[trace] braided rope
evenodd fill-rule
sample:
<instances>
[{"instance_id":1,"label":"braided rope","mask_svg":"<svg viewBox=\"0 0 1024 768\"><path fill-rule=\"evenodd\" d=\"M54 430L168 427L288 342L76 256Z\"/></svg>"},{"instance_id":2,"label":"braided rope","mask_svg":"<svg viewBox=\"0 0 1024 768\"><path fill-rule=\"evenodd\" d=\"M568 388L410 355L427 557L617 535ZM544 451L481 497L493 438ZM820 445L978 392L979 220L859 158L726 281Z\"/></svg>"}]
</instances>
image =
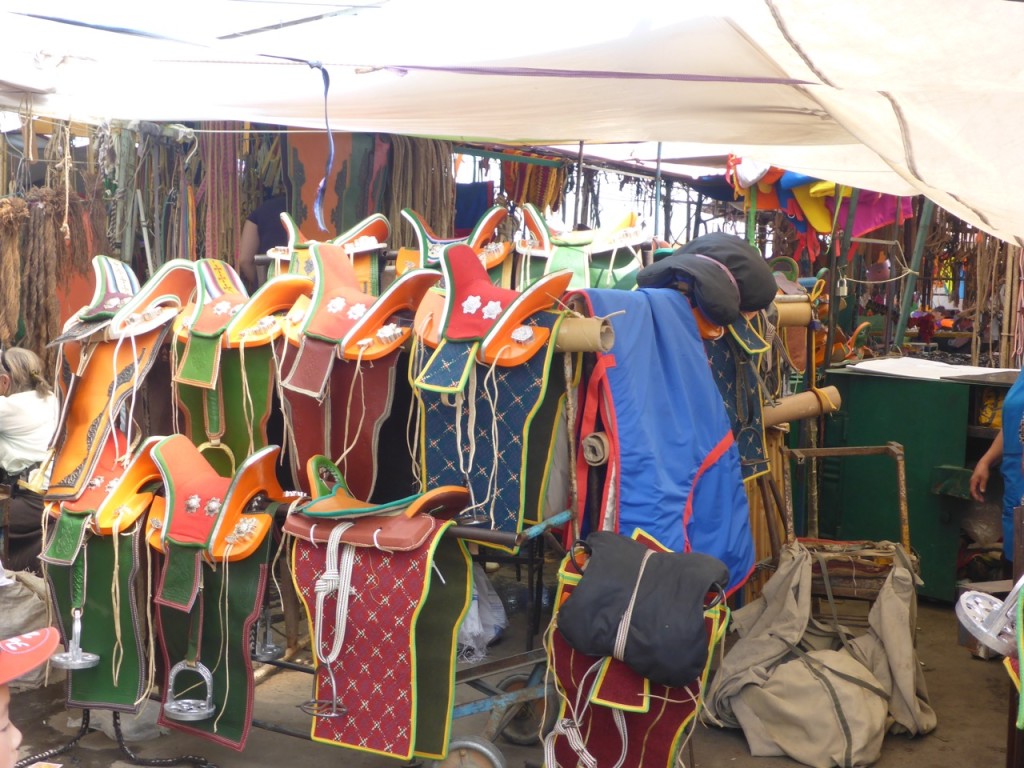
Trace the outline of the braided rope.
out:
<instances>
[{"instance_id":1,"label":"braided rope","mask_svg":"<svg viewBox=\"0 0 1024 768\"><path fill-rule=\"evenodd\" d=\"M29 207L23 199L12 197L0 199L0 341L8 342L13 339L17 331L21 305L21 294L22 254L20 248L20 236L22 227L29 217Z\"/></svg>"}]
</instances>

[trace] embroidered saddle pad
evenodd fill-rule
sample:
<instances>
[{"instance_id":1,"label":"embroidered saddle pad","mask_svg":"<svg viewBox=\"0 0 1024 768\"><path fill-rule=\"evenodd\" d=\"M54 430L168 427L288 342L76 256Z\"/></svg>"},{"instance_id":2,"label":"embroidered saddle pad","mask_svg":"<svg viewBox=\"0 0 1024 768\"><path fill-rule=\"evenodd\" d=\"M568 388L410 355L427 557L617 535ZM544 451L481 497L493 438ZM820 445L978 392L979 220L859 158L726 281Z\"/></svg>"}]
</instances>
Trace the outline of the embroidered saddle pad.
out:
<instances>
[{"instance_id":1,"label":"embroidered saddle pad","mask_svg":"<svg viewBox=\"0 0 1024 768\"><path fill-rule=\"evenodd\" d=\"M451 730L457 633L471 596L470 560L463 542L443 535L450 523L425 514L391 514L356 518L312 518L300 513L288 516L283 530L294 538L290 563L296 590L306 606L317 662L313 696L317 706L311 727L312 740L407 760L414 756L437 759L445 757Z\"/></svg>"},{"instance_id":2,"label":"embroidered saddle pad","mask_svg":"<svg viewBox=\"0 0 1024 768\"><path fill-rule=\"evenodd\" d=\"M184 417L184 431L223 477L231 477L241 459L269 445L267 427L273 399L275 365L273 343L283 331L278 315L289 310L300 298L310 295L314 286L308 279L288 274L271 279L249 298L236 272L225 262L206 259L195 263L192 281L196 299L184 308L174 325L174 377L176 403Z\"/></svg>"},{"instance_id":3,"label":"embroidered saddle pad","mask_svg":"<svg viewBox=\"0 0 1024 768\"><path fill-rule=\"evenodd\" d=\"M61 345L62 374L60 383L64 394L62 416L51 442L54 457L46 499L56 501L77 499L93 476L96 463L108 436L126 404L134 407L136 394L154 364L177 309L158 302L147 303L150 293L138 287L137 279L126 265L106 257L96 257L93 262L96 284L92 305L77 312L75 321L66 326ZM122 456L131 454L127 442L123 440L118 447ZM132 415L130 411L125 418L130 422Z\"/></svg>"},{"instance_id":4,"label":"embroidered saddle pad","mask_svg":"<svg viewBox=\"0 0 1024 768\"><path fill-rule=\"evenodd\" d=\"M770 348L754 325L764 319L758 314L752 321L742 317L727 327L718 339L702 339L716 384L723 399L740 455L742 476L745 481L767 473L769 469L763 423L763 389L758 371L763 356Z\"/></svg>"},{"instance_id":5,"label":"embroidered saddle pad","mask_svg":"<svg viewBox=\"0 0 1024 768\"><path fill-rule=\"evenodd\" d=\"M47 565L46 574L66 648L73 634L73 611L81 610L81 648L100 657L98 666L67 671L67 705L77 707L137 712L142 702L147 657L144 646L146 606L141 602L142 591L136 590L145 573L141 545L142 518L153 494L141 496L132 510L107 501L125 484L135 482L133 471L118 460L111 436L100 453L92 479L78 499L48 505L56 519L50 522L46 545L40 557ZM120 434L122 447L127 439Z\"/></svg>"},{"instance_id":6,"label":"embroidered saddle pad","mask_svg":"<svg viewBox=\"0 0 1024 768\"><path fill-rule=\"evenodd\" d=\"M445 250L440 261L447 291L430 293L421 304L416 319L417 348L410 361L415 393L422 406L420 429L421 461L425 486L462 485L470 491L472 512L487 529L520 532L524 519L536 519L564 388L564 376L549 376L562 314L548 310L556 304L572 276L567 272L549 274L521 293L492 285L473 250L460 244Z\"/></svg>"}]
</instances>

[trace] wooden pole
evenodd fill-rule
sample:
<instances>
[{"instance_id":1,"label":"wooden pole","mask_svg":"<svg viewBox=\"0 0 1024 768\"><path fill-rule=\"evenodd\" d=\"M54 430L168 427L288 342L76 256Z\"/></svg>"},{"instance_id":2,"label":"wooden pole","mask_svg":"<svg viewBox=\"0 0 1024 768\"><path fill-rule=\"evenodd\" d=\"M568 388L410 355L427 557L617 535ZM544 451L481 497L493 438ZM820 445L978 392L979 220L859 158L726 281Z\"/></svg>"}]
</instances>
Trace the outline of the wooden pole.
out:
<instances>
[{"instance_id":1,"label":"wooden pole","mask_svg":"<svg viewBox=\"0 0 1024 768\"><path fill-rule=\"evenodd\" d=\"M1007 362L1009 354L1010 340L1013 334L1013 307L1017 292L1015 279L1019 248L1006 244L1006 260L1004 273L1003 308L1000 325L999 362L999 367L1008 367Z\"/></svg>"},{"instance_id":2,"label":"wooden pole","mask_svg":"<svg viewBox=\"0 0 1024 768\"><path fill-rule=\"evenodd\" d=\"M656 238L658 236L660 220L661 194L662 179L661 166L662 142L657 142L657 153L655 177L654 183L655 187L654 216L653 236Z\"/></svg>"},{"instance_id":3,"label":"wooden pole","mask_svg":"<svg viewBox=\"0 0 1024 768\"><path fill-rule=\"evenodd\" d=\"M859 188L854 188L851 193L846 220L841 244L837 244L837 234L834 227L829 243L828 282L828 308L824 365L825 369L832 366L832 349L835 338L835 331L839 309L839 299L836 295L838 263L839 252L847 253L852 235L852 228L860 193ZM837 213L842 200L841 195L836 198ZM841 192L843 187L837 187L837 191Z\"/></svg>"},{"instance_id":4,"label":"wooden pole","mask_svg":"<svg viewBox=\"0 0 1024 768\"><path fill-rule=\"evenodd\" d=\"M894 343L901 346L908 322L916 286L916 280L923 259L924 247L930 228L934 212L935 205L933 201L926 198L923 203L917 224L917 233L908 274L900 306L900 315L894 336Z\"/></svg>"},{"instance_id":5,"label":"wooden pole","mask_svg":"<svg viewBox=\"0 0 1024 768\"><path fill-rule=\"evenodd\" d=\"M584 182L583 173L584 142L580 140L579 145L576 174L577 182L574 218L574 226L578 229L580 226L581 204L583 192L583 186Z\"/></svg>"},{"instance_id":6,"label":"wooden pole","mask_svg":"<svg viewBox=\"0 0 1024 768\"><path fill-rule=\"evenodd\" d=\"M1013 286L1014 297L1013 308L1013 340L1014 348L1013 353L1009 361L1011 365L1001 364L1006 368L1014 368L1022 364L1018 358L1019 340L1023 332L1024 317L1021 313L1021 284L1024 280L1024 275L1021 271L1021 248L1015 248L1014 262L1017 276Z\"/></svg>"},{"instance_id":7,"label":"wooden pole","mask_svg":"<svg viewBox=\"0 0 1024 768\"><path fill-rule=\"evenodd\" d=\"M985 266L984 246L980 245L977 250L975 256L974 274L975 290L974 315L971 330L971 366L977 366L979 354L979 330L982 320L982 300L983 284L982 273Z\"/></svg>"}]
</instances>

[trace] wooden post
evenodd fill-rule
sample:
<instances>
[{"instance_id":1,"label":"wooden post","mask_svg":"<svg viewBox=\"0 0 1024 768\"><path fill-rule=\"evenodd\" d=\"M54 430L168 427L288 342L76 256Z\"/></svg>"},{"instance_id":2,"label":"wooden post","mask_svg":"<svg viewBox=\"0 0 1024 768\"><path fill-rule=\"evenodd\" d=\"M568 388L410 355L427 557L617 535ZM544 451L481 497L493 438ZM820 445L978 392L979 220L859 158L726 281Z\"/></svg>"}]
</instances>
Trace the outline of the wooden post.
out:
<instances>
[{"instance_id":1,"label":"wooden post","mask_svg":"<svg viewBox=\"0 0 1024 768\"><path fill-rule=\"evenodd\" d=\"M935 206L933 201L926 198L923 203L917 224L917 232L909 269L900 306L900 315L893 338L893 344L901 347L908 322L916 286L916 278L922 263L925 242L929 233Z\"/></svg>"},{"instance_id":2,"label":"wooden post","mask_svg":"<svg viewBox=\"0 0 1024 768\"><path fill-rule=\"evenodd\" d=\"M574 217L574 226L580 229L581 221L581 206L584 182L583 173L584 141L579 142L576 176L577 181Z\"/></svg>"},{"instance_id":3,"label":"wooden post","mask_svg":"<svg viewBox=\"0 0 1024 768\"><path fill-rule=\"evenodd\" d=\"M837 234L834 228L830 239L828 269L828 309L826 333L825 355L823 367L828 369L832 364L832 349L835 338L835 331L839 309L839 299L836 295L838 264L838 259L840 252L847 253L850 245L852 229L860 192L859 188L854 188L851 193L841 244L837 244ZM837 215L842 198L840 193L835 202ZM842 193L842 187L837 185L837 192Z\"/></svg>"},{"instance_id":4,"label":"wooden post","mask_svg":"<svg viewBox=\"0 0 1024 768\"><path fill-rule=\"evenodd\" d=\"M662 156L662 142L657 142L657 154L655 175L654 182L655 191L654 210L654 218L653 235L655 238L658 236L660 221L662 174L661 164Z\"/></svg>"},{"instance_id":5,"label":"wooden post","mask_svg":"<svg viewBox=\"0 0 1024 768\"><path fill-rule=\"evenodd\" d=\"M1003 310L1000 326L999 351L999 367L1013 367L1006 364L1009 354L1010 340L1013 335L1014 304L1017 294L1017 289L1015 277L1019 251L1018 247L1007 244L1006 249L1006 260L1005 269Z\"/></svg>"}]
</instances>

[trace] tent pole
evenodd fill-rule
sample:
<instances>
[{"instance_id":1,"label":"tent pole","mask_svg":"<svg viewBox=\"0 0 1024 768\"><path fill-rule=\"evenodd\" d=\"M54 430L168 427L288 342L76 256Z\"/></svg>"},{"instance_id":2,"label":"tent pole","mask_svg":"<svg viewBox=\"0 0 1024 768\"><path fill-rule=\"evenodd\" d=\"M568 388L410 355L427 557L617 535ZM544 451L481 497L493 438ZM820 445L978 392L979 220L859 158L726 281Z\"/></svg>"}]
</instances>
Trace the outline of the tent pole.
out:
<instances>
[{"instance_id":1,"label":"tent pole","mask_svg":"<svg viewBox=\"0 0 1024 768\"><path fill-rule=\"evenodd\" d=\"M657 152L655 176L655 188L654 217L653 238L658 236L660 221L661 187L662 180L661 175L662 142L657 142Z\"/></svg>"},{"instance_id":2,"label":"tent pole","mask_svg":"<svg viewBox=\"0 0 1024 768\"><path fill-rule=\"evenodd\" d=\"M1000 325L999 360L999 367L1011 367L1005 362L1009 355L1010 340L1013 335L1012 321L1013 313L1013 303L1017 295L1016 282L1016 269L1018 248L1006 243L1006 260L1005 265L1003 310Z\"/></svg>"},{"instance_id":3,"label":"tent pole","mask_svg":"<svg viewBox=\"0 0 1024 768\"><path fill-rule=\"evenodd\" d=\"M574 217L574 228L579 229L581 224L580 220L583 189L583 170L584 142L580 140L577 163L577 184Z\"/></svg>"},{"instance_id":4,"label":"tent pole","mask_svg":"<svg viewBox=\"0 0 1024 768\"><path fill-rule=\"evenodd\" d=\"M748 244L756 247L756 231L757 209L757 197L758 189L756 184L751 184L748 190L746 201L748 205L745 232Z\"/></svg>"},{"instance_id":5,"label":"tent pole","mask_svg":"<svg viewBox=\"0 0 1024 768\"><path fill-rule=\"evenodd\" d=\"M925 198L917 223L917 231L911 260L910 269L904 289L900 307L900 314L893 340L894 345L902 346L903 337L907 327L914 293L916 286L917 274L920 270L924 251L924 246L932 220L935 204L931 199Z\"/></svg>"},{"instance_id":6,"label":"tent pole","mask_svg":"<svg viewBox=\"0 0 1024 768\"><path fill-rule=\"evenodd\" d=\"M835 338L835 331L839 321L840 301L841 297L837 296L838 290L838 257L848 255L852 239L853 225L859 200L860 188L853 188L850 195L846 220L838 249L836 245L836 234L834 230L829 244L828 285L828 295L829 299L828 308L824 367L831 367L832 357L832 350ZM839 193L835 202L837 214L842 202L842 186L836 188Z\"/></svg>"}]
</instances>

